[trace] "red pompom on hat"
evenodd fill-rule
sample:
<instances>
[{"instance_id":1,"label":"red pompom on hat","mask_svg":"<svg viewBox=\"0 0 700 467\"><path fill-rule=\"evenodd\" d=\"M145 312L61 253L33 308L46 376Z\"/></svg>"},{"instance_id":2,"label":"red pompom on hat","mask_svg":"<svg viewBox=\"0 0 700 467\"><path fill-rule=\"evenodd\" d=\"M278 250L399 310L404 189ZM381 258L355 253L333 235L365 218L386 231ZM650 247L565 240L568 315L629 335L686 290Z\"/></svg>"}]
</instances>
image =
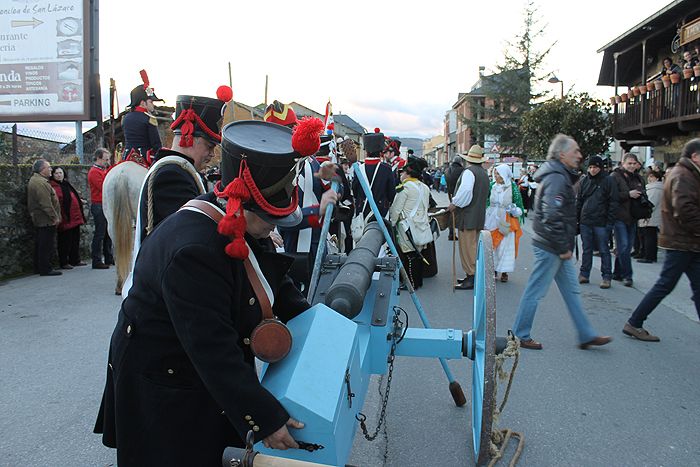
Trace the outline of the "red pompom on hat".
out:
<instances>
[{"instance_id":1,"label":"red pompom on hat","mask_svg":"<svg viewBox=\"0 0 700 467\"><path fill-rule=\"evenodd\" d=\"M294 150L302 156L312 156L319 150L321 141L320 136L324 129L324 124L320 119L313 117L305 117L300 120L298 125L294 128L292 138L292 146Z\"/></svg>"},{"instance_id":2,"label":"red pompom on hat","mask_svg":"<svg viewBox=\"0 0 700 467\"><path fill-rule=\"evenodd\" d=\"M377 127L374 128L374 133L380 133L381 130Z\"/></svg>"},{"instance_id":3,"label":"red pompom on hat","mask_svg":"<svg viewBox=\"0 0 700 467\"><path fill-rule=\"evenodd\" d=\"M232 88L226 85L222 85L218 87L216 91L216 95L218 99L224 102L229 102L233 97L233 93Z\"/></svg>"}]
</instances>

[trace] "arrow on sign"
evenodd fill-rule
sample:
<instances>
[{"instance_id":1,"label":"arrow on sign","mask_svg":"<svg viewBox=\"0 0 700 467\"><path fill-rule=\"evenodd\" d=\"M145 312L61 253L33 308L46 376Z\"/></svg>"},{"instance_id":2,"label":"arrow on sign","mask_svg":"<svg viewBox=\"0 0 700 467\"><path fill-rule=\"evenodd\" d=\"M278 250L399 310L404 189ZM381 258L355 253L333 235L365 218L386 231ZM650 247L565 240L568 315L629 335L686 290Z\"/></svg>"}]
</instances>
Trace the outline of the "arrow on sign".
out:
<instances>
[{"instance_id":1,"label":"arrow on sign","mask_svg":"<svg viewBox=\"0 0 700 467\"><path fill-rule=\"evenodd\" d=\"M34 18L31 20L13 20L11 21L11 25L14 29L16 27L33 26L35 29L38 25L43 24L43 21Z\"/></svg>"}]
</instances>

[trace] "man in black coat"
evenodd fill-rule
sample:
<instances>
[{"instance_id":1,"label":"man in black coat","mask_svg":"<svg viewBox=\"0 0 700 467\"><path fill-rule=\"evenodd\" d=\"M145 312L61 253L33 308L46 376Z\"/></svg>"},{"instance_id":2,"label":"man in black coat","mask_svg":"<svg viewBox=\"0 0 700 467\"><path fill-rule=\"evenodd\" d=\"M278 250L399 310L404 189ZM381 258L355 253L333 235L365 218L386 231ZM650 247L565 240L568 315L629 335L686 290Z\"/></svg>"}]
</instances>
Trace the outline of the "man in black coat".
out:
<instances>
[{"instance_id":1,"label":"man in black coat","mask_svg":"<svg viewBox=\"0 0 700 467\"><path fill-rule=\"evenodd\" d=\"M121 308L110 346L106 385L95 429L107 447L116 447L119 467L167 465L178 466L219 466L225 446L242 446L247 432L252 429L255 439L274 449L299 448L286 427L303 428L258 381L251 343L253 330L260 323L267 303L282 322L292 318L310 307L286 274L292 260L275 252L268 237L275 224L286 225L301 221L301 212L292 196L296 159L309 154L292 149L290 129L264 122L238 122L228 125L223 134L222 182L227 188L203 196L164 220L144 243L135 265L132 288Z\"/></svg>"},{"instance_id":2,"label":"man in black coat","mask_svg":"<svg viewBox=\"0 0 700 467\"><path fill-rule=\"evenodd\" d=\"M214 156L214 148L221 143L220 130L218 126L221 119L222 109L230 96L223 92L217 92L221 98L181 95L177 97L176 108L176 117L171 127L175 134L172 145L173 149L160 149L154 157L154 162L146 176L145 183L141 193L139 209L139 237L136 248L161 221L176 211L187 201L203 194L206 190L200 173Z\"/></svg>"},{"instance_id":3,"label":"man in black coat","mask_svg":"<svg viewBox=\"0 0 700 467\"><path fill-rule=\"evenodd\" d=\"M613 274L613 279L622 280L624 286L633 287L633 271L631 259L631 251L636 238L637 220L632 216L631 204L645 194L644 182L637 172L641 166L636 156L629 153L623 157L622 166L617 168L612 172L611 176L617 183L619 201L614 228L615 241L617 251Z\"/></svg>"},{"instance_id":4,"label":"man in black coat","mask_svg":"<svg viewBox=\"0 0 700 467\"><path fill-rule=\"evenodd\" d=\"M592 156L589 160L587 174L581 180L576 202L577 215L583 248L582 257L582 262L578 279L580 283L588 283L592 266L592 254L594 249L600 251L602 280L599 288L606 289L610 288L612 276L611 256L608 241L613 228L618 207L618 200L617 185L604 169L604 163L602 158L598 156Z\"/></svg>"}]
</instances>

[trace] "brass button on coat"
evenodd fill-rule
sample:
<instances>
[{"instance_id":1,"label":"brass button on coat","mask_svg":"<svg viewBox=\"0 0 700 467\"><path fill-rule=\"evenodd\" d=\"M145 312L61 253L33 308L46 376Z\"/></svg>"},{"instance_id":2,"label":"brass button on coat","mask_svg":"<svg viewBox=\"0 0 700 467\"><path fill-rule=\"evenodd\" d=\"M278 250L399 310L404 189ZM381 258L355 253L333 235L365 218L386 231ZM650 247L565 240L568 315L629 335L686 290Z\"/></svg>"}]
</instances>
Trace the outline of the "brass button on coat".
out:
<instances>
[{"instance_id":1,"label":"brass button on coat","mask_svg":"<svg viewBox=\"0 0 700 467\"><path fill-rule=\"evenodd\" d=\"M245 415L244 419L247 421L251 420L253 418L249 415Z\"/></svg>"},{"instance_id":2,"label":"brass button on coat","mask_svg":"<svg viewBox=\"0 0 700 467\"><path fill-rule=\"evenodd\" d=\"M169 369L168 368L167 373L171 375L174 374L174 370L173 369Z\"/></svg>"},{"instance_id":3,"label":"brass button on coat","mask_svg":"<svg viewBox=\"0 0 700 467\"><path fill-rule=\"evenodd\" d=\"M132 330L132 329L131 325L128 325L126 329L127 336L128 335L130 335Z\"/></svg>"},{"instance_id":4,"label":"brass button on coat","mask_svg":"<svg viewBox=\"0 0 700 467\"><path fill-rule=\"evenodd\" d=\"M256 424L255 423L253 420L251 420L247 423L252 426Z\"/></svg>"},{"instance_id":5,"label":"brass button on coat","mask_svg":"<svg viewBox=\"0 0 700 467\"><path fill-rule=\"evenodd\" d=\"M251 297L249 300L249 305L251 305L251 306L255 304L255 298Z\"/></svg>"},{"instance_id":6,"label":"brass button on coat","mask_svg":"<svg viewBox=\"0 0 700 467\"><path fill-rule=\"evenodd\" d=\"M243 341L245 345L250 345L250 339L248 338L244 338Z\"/></svg>"},{"instance_id":7,"label":"brass button on coat","mask_svg":"<svg viewBox=\"0 0 700 467\"><path fill-rule=\"evenodd\" d=\"M259 426L255 425L252 427L253 431L258 432L260 430Z\"/></svg>"}]
</instances>

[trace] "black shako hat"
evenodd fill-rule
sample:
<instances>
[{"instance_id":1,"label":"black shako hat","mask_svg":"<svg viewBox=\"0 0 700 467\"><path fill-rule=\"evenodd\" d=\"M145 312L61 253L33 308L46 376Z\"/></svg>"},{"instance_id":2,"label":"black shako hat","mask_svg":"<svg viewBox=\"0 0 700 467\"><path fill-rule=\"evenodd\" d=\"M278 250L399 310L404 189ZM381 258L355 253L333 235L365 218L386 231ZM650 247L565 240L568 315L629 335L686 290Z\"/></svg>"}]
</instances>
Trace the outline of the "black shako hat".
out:
<instances>
[{"instance_id":1,"label":"black shako hat","mask_svg":"<svg viewBox=\"0 0 700 467\"><path fill-rule=\"evenodd\" d=\"M200 96L182 95L178 95L176 101L175 121L170 125L175 135L181 136L180 147L187 147L192 146L194 137L202 137L214 144L221 144L221 138L219 130L219 126L222 120L222 115L226 102L219 99Z\"/></svg>"},{"instance_id":2,"label":"black shako hat","mask_svg":"<svg viewBox=\"0 0 700 467\"><path fill-rule=\"evenodd\" d=\"M293 226L301 223L302 216L298 201L296 182L300 168L306 157L315 154L320 146L320 136L324 125L319 119L306 117L301 120L294 130L272 123L257 121L238 121L226 125L222 132L222 144L221 181L215 189L216 197L226 199L226 215L219 221L217 230L220 234L229 236L232 240L226 247L226 253L233 258L244 259L248 254L248 248L244 238L247 224L244 209L253 212L268 223L283 226Z\"/></svg>"},{"instance_id":3,"label":"black shako hat","mask_svg":"<svg viewBox=\"0 0 700 467\"><path fill-rule=\"evenodd\" d=\"M364 148L369 155L375 156L382 152L385 148L385 139L384 134L380 132L379 128L375 128L374 133L368 133L363 135L363 142Z\"/></svg>"},{"instance_id":4,"label":"black shako hat","mask_svg":"<svg viewBox=\"0 0 700 467\"><path fill-rule=\"evenodd\" d=\"M409 154L407 161L402 170L406 172L411 176L418 178L422 173L428 166L428 162L424 159Z\"/></svg>"}]
</instances>

